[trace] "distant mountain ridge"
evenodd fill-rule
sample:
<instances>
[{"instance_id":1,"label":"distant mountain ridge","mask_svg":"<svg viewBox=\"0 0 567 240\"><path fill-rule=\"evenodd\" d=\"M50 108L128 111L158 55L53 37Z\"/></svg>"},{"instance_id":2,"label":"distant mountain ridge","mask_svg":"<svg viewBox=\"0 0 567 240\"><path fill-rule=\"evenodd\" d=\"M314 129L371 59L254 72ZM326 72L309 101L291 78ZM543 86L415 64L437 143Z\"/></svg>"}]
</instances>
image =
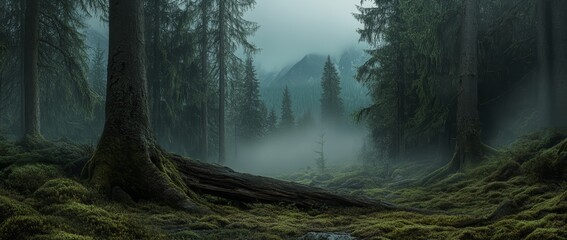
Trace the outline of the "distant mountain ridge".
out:
<instances>
[{"instance_id":1,"label":"distant mountain ridge","mask_svg":"<svg viewBox=\"0 0 567 240\"><path fill-rule=\"evenodd\" d=\"M274 108L279 114L283 87L288 86L292 95L293 109L296 117L300 117L305 111L311 110L317 117L320 112L320 99L322 90L320 84L323 69L327 56L318 54L308 54L296 63L283 69L277 73L264 74L260 76L261 84L261 92L268 108ZM370 104L370 98L367 93L367 89L355 80L356 69L366 61L368 57L364 51L352 48L343 52L338 58L331 56L332 61L334 62L341 78L341 96L343 99L346 114L350 114L355 111Z\"/></svg>"}]
</instances>

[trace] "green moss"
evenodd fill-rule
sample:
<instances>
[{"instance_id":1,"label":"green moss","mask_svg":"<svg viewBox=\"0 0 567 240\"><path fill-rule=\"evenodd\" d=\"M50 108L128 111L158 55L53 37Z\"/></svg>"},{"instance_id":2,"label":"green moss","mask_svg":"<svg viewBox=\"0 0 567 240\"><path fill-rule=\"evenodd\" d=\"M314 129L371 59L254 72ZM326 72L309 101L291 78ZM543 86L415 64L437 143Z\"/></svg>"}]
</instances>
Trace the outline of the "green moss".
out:
<instances>
[{"instance_id":1,"label":"green moss","mask_svg":"<svg viewBox=\"0 0 567 240\"><path fill-rule=\"evenodd\" d=\"M526 240L550 240L567 239L567 231L565 230L558 229L542 228L538 228L528 235L525 239Z\"/></svg>"},{"instance_id":2,"label":"green moss","mask_svg":"<svg viewBox=\"0 0 567 240\"><path fill-rule=\"evenodd\" d=\"M47 213L67 219L72 227L76 229L81 229L92 236L98 236L103 238L150 239L152 233L139 224L139 222L135 219L130 218L126 215L115 212L110 212L104 209L95 206L74 202L60 205L54 205L46 209Z\"/></svg>"},{"instance_id":3,"label":"green moss","mask_svg":"<svg viewBox=\"0 0 567 240\"><path fill-rule=\"evenodd\" d=\"M0 219L6 219L13 216L24 215L34 215L38 213L32 208L32 207L28 205L7 197L5 196L0 196Z\"/></svg>"},{"instance_id":4,"label":"green moss","mask_svg":"<svg viewBox=\"0 0 567 240\"><path fill-rule=\"evenodd\" d=\"M47 182L36 191L33 195L36 199L44 204L58 204L70 202L84 202L88 200L90 195L88 190L83 186L77 182L70 179L61 178L59 179L54 179Z\"/></svg>"},{"instance_id":5,"label":"green moss","mask_svg":"<svg viewBox=\"0 0 567 240\"><path fill-rule=\"evenodd\" d=\"M76 234L74 234L58 230L46 235L38 235L34 236L29 240L93 240L94 238L88 236L84 236Z\"/></svg>"},{"instance_id":6,"label":"green moss","mask_svg":"<svg viewBox=\"0 0 567 240\"><path fill-rule=\"evenodd\" d=\"M27 239L34 235L41 234L45 234L49 232L52 227L44 217L35 215L30 215L26 216L17 216L11 217L5 220L0 226L0 239Z\"/></svg>"},{"instance_id":7,"label":"green moss","mask_svg":"<svg viewBox=\"0 0 567 240\"><path fill-rule=\"evenodd\" d=\"M61 169L57 166L53 165L49 165L36 163L37 164L32 164L17 166L13 166L8 169L8 174L6 178L6 184L20 192L25 194L29 194L33 192L49 180L63 176Z\"/></svg>"},{"instance_id":8,"label":"green moss","mask_svg":"<svg viewBox=\"0 0 567 240\"><path fill-rule=\"evenodd\" d=\"M192 231L186 230L178 232L177 232L168 236L169 239L174 240L198 240L203 239L200 235Z\"/></svg>"}]
</instances>

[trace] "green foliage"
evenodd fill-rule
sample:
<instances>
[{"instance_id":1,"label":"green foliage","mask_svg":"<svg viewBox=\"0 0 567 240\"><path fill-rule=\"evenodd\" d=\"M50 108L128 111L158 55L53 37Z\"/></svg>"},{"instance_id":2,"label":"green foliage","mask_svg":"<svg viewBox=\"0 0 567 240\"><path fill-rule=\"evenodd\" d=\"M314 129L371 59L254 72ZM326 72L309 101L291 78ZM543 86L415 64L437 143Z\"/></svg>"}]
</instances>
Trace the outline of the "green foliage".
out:
<instances>
[{"instance_id":1,"label":"green foliage","mask_svg":"<svg viewBox=\"0 0 567 240\"><path fill-rule=\"evenodd\" d=\"M329 55L326 60L324 67L321 80L322 93L321 100L321 112L322 121L327 122L340 122L344 111L343 101L340 95L341 94L340 79L337 71Z\"/></svg>"},{"instance_id":2,"label":"green foliage","mask_svg":"<svg viewBox=\"0 0 567 240\"><path fill-rule=\"evenodd\" d=\"M51 228L50 224L44 217L36 215L30 215L26 216L16 216L9 218L2 222L0 226L0 239L27 239L32 236L38 234L43 234L48 233Z\"/></svg>"},{"instance_id":3,"label":"green foliage","mask_svg":"<svg viewBox=\"0 0 567 240\"><path fill-rule=\"evenodd\" d=\"M58 179L54 179L47 182L42 186L34 192L33 196L39 201L46 205L67 203L70 202L86 202L90 197L89 191L85 187L78 183L70 179L60 178Z\"/></svg>"},{"instance_id":4,"label":"green foliage","mask_svg":"<svg viewBox=\"0 0 567 240\"><path fill-rule=\"evenodd\" d=\"M37 163L19 166L14 166L9 169L9 173L6 177L6 184L11 187L15 189L24 193L28 194L33 192L40 187L46 182L51 179L57 178L62 176L63 174L60 167L53 165L49 165Z\"/></svg>"},{"instance_id":5,"label":"green foliage","mask_svg":"<svg viewBox=\"0 0 567 240\"><path fill-rule=\"evenodd\" d=\"M13 216L24 215L34 215L38 213L31 207L25 204L18 201L5 196L0 196L0 219L7 219Z\"/></svg>"},{"instance_id":6,"label":"green foliage","mask_svg":"<svg viewBox=\"0 0 567 240\"><path fill-rule=\"evenodd\" d=\"M289 90L290 89L286 86L284 89L283 94L281 108L281 117L279 125L279 128L283 129L287 129L294 128L295 126L295 119L294 114L292 110L292 102Z\"/></svg>"},{"instance_id":7,"label":"green foliage","mask_svg":"<svg viewBox=\"0 0 567 240\"><path fill-rule=\"evenodd\" d=\"M265 116L261 109L266 108L260 98L259 85L259 80L257 79L256 72L253 65L253 61L251 57L249 57L246 62L245 66L244 77L242 84L242 89L240 89L240 94L238 94L236 111L238 115L237 120L238 131L237 136L245 140L255 140L263 136L265 132Z\"/></svg>"}]
</instances>

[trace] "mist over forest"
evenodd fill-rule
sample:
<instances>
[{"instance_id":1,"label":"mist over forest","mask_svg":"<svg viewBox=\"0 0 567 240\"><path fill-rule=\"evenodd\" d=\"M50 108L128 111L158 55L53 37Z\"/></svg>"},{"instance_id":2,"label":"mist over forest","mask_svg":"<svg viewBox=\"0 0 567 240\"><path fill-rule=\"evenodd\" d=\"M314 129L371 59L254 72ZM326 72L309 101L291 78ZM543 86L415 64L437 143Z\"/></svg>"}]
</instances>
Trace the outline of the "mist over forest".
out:
<instances>
[{"instance_id":1,"label":"mist over forest","mask_svg":"<svg viewBox=\"0 0 567 240\"><path fill-rule=\"evenodd\" d=\"M352 239L567 239L567 1L557 0L189 0L5 0L0 3L0 143L0 239L301 239L305 240Z\"/></svg>"}]
</instances>

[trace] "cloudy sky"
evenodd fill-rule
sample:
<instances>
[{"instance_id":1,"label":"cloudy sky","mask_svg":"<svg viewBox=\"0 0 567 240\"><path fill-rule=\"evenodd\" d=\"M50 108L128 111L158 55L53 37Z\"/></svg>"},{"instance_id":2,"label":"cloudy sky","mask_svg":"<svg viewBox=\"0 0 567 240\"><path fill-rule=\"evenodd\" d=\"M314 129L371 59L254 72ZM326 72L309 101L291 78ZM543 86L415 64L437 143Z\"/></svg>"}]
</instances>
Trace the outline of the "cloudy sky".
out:
<instances>
[{"instance_id":1,"label":"cloudy sky","mask_svg":"<svg viewBox=\"0 0 567 240\"><path fill-rule=\"evenodd\" d=\"M256 57L256 65L265 71L276 71L299 60L306 54L313 53L337 55L349 47L363 45L358 43L358 35L355 30L362 26L351 14L356 11L355 5L360 4L360 0L257 0L256 7L246 14L246 19L257 22L261 27L252 40L262 50Z\"/></svg>"},{"instance_id":2,"label":"cloudy sky","mask_svg":"<svg viewBox=\"0 0 567 240\"><path fill-rule=\"evenodd\" d=\"M356 5L360 4L360 0L256 0L257 4L254 9L246 13L245 18L258 23L261 27L251 39L262 51L255 56L256 65L263 71L278 71L282 68L298 61L304 56L311 53L337 55L347 48L352 47L364 47L363 43L358 43L358 35L355 30L362 26L352 15L356 11ZM103 33L107 32L107 26L96 17L88 21L89 25Z\"/></svg>"}]
</instances>

